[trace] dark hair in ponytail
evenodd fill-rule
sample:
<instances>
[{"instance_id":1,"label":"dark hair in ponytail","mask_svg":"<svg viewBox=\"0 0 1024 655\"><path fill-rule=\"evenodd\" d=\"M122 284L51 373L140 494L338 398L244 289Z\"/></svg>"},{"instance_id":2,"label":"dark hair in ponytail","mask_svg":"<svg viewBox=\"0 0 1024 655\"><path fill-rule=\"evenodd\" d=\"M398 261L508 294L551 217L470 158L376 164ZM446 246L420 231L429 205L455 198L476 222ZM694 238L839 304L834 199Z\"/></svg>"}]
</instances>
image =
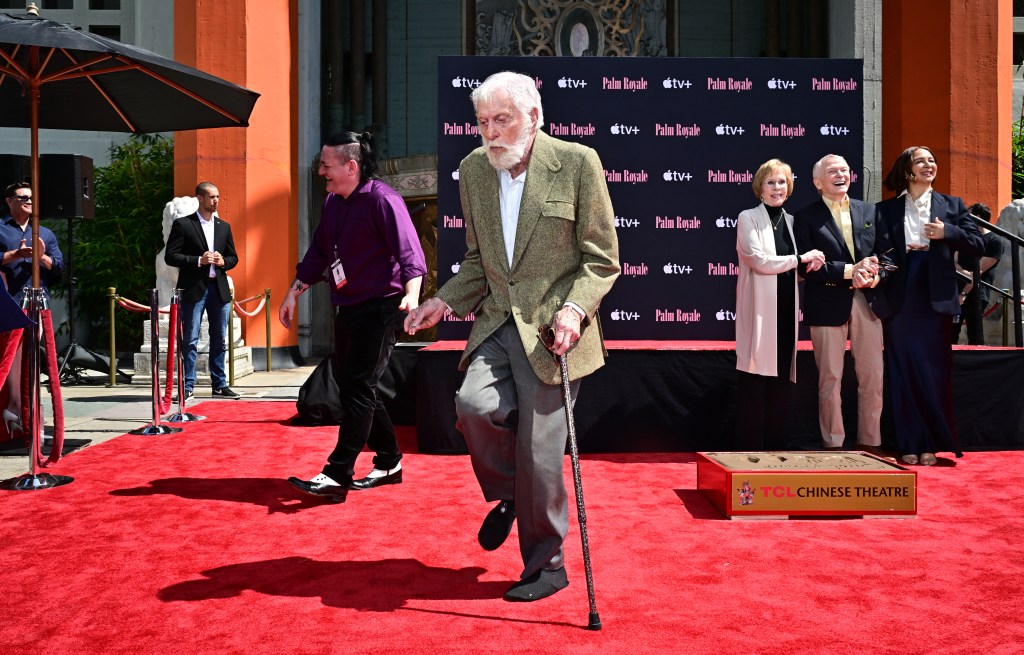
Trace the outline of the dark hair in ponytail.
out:
<instances>
[{"instance_id":1,"label":"dark hair in ponytail","mask_svg":"<svg viewBox=\"0 0 1024 655\"><path fill-rule=\"evenodd\" d=\"M360 134L353 132L342 132L329 138L324 145L334 148L341 158L345 161L354 161L358 164L360 172L360 184L372 179L377 179L378 165L375 152L372 146L373 135L369 130Z\"/></svg>"}]
</instances>

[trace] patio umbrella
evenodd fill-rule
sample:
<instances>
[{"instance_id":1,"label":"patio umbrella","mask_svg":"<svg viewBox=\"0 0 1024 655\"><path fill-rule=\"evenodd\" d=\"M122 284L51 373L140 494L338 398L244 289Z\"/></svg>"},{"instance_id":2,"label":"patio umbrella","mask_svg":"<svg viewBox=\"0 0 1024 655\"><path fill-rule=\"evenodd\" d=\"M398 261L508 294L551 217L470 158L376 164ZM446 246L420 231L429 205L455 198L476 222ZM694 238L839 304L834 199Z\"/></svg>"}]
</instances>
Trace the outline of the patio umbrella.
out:
<instances>
[{"instance_id":1,"label":"patio umbrella","mask_svg":"<svg viewBox=\"0 0 1024 655\"><path fill-rule=\"evenodd\" d=\"M32 178L38 195L38 132L40 128L141 133L175 131L217 127L245 127L259 94L147 50L89 33L75 26L30 15L0 14L0 126L30 128ZM41 204L36 198L32 219L34 233L38 233L38 209ZM38 255L33 255L33 286L38 289Z\"/></svg>"},{"instance_id":2,"label":"patio umbrella","mask_svg":"<svg viewBox=\"0 0 1024 655\"><path fill-rule=\"evenodd\" d=\"M0 14L0 126L30 128L31 172L36 195L31 218L33 234L39 234L39 166L38 133L40 128L140 133L189 130L202 128L246 126L258 94L237 85L143 49L90 33L72 25L44 19L30 13L23 15ZM28 353L32 387L30 433L36 436L35 420L39 394L38 341L34 338ZM38 321L40 286L38 249L33 249L30 316ZM41 484L33 469L25 488Z\"/></svg>"}]
</instances>

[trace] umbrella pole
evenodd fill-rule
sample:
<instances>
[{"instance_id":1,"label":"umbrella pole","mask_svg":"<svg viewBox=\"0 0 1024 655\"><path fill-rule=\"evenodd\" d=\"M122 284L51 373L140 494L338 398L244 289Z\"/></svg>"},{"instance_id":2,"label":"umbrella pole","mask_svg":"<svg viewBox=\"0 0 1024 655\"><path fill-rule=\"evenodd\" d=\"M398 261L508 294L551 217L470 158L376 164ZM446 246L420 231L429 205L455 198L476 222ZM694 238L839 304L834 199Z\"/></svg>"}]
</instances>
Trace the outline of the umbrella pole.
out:
<instances>
[{"instance_id":1,"label":"umbrella pole","mask_svg":"<svg viewBox=\"0 0 1024 655\"><path fill-rule=\"evenodd\" d=\"M43 430L41 421L40 400L41 395L39 345L40 310L45 297L40 284L40 254L35 245L39 232L39 166L38 133L39 79L34 75L38 69L38 47L32 47L30 56L33 78L29 80L30 116L31 169L34 200L31 215L33 245L32 264L32 287L30 291L29 316L34 323L28 330L31 336L23 347L29 366L29 392L30 404L27 423L29 455L29 472L19 477L4 481L0 488L12 490L31 490L57 487L73 481L71 477L37 472L37 455L40 451ZM56 373L51 371L51 377Z\"/></svg>"}]
</instances>

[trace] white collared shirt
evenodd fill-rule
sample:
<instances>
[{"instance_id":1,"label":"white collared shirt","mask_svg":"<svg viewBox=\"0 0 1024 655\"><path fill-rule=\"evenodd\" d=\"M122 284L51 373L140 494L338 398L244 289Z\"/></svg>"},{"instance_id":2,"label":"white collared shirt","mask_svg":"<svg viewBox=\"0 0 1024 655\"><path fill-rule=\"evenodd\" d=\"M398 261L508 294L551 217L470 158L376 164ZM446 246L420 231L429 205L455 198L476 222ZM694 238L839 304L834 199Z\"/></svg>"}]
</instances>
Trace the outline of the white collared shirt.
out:
<instances>
[{"instance_id":1,"label":"white collared shirt","mask_svg":"<svg viewBox=\"0 0 1024 655\"><path fill-rule=\"evenodd\" d=\"M518 223L518 216L520 209L527 171L525 171L516 178L512 178L509 170L499 170L498 174L499 178L499 193L503 238L508 261L511 269Z\"/></svg>"},{"instance_id":2,"label":"white collared shirt","mask_svg":"<svg viewBox=\"0 0 1024 655\"><path fill-rule=\"evenodd\" d=\"M906 245L908 249L927 249L931 241L923 236L923 226L930 221L932 192L928 191L915 201L911 197L909 193L905 192L905 205L904 228Z\"/></svg>"},{"instance_id":3,"label":"white collared shirt","mask_svg":"<svg viewBox=\"0 0 1024 655\"><path fill-rule=\"evenodd\" d=\"M197 216L199 217L202 229L206 239L208 250L212 252L214 251L214 226L215 220L219 215L215 212L213 213L210 220L204 219L202 215L197 212ZM211 264L209 266L209 278L216 278L216 272L215 265Z\"/></svg>"}]
</instances>

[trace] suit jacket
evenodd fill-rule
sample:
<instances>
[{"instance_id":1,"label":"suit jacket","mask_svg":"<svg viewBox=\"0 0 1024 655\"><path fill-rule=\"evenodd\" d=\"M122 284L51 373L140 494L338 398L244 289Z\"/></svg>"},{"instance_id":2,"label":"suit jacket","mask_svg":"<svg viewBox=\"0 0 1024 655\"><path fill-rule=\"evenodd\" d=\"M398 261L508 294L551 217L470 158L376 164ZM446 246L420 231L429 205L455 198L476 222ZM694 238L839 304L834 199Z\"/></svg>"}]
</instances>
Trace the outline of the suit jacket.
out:
<instances>
[{"instance_id":1,"label":"suit jacket","mask_svg":"<svg viewBox=\"0 0 1024 655\"><path fill-rule=\"evenodd\" d=\"M763 203L754 208L742 211L737 218L737 247L739 271L737 280L736 317L736 352L737 370L764 376L776 376L796 382L796 348L794 347L789 371L778 371L778 297L780 293L792 293L795 299L797 292L797 275L793 276L792 288L779 288L779 274L797 268L800 255L781 256L776 254L774 230L768 213ZM799 305L794 301L794 321L793 344L797 343L799 323ZM783 210L785 226L793 239L793 216Z\"/></svg>"},{"instance_id":2,"label":"suit jacket","mask_svg":"<svg viewBox=\"0 0 1024 655\"><path fill-rule=\"evenodd\" d=\"M499 178L481 146L472 152L460 164L460 195L466 228L467 252L457 274L436 293L460 317L474 311L476 315L459 368L466 368L471 352L512 316L533 369L541 380L554 385L560 382L560 367L538 338L538 327L549 322L567 300L585 310L584 327L591 323L567 358L571 380L587 375L603 365L605 352L598 316L599 305L620 272L613 210L600 160L595 150L575 143L564 142L538 131L533 145L521 203L511 268L504 247L499 200Z\"/></svg>"},{"instance_id":3,"label":"suit jacket","mask_svg":"<svg viewBox=\"0 0 1024 655\"><path fill-rule=\"evenodd\" d=\"M823 251L826 261L825 265L816 271L807 271L805 265L801 265L801 273L805 280L803 305L804 323L811 326L840 326L848 321L852 312L853 292L852 280L844 279L845 266L862 260L867 256L881 254L875 247L876 237L875 210L872 204L850 198L850 214L853 231L854 252L850 253L840 229L824 201L819 199L795 213L794 231L798 253L816 249ZM876 289L865 288L863 292L872 307L876 301Z\"/></svg>"},{"instance_id":4,"label":"suit jacket","mask_svg":"<svg viewBox=\"0 0 1024 655\"><path fill-rule=\"evenodd\" d=\"M221 253L225 261L224 267L215 267L216 278L209 278L209 266L199 266L199 261L203 253L209 249L200 221L198 213L176 219L172 225L165 252L165 263L179 269L176 287L182 290L182 301L192 303L199 302L211 281L214 281L221 301L226 303L230 301L231 295L226 272L237 265L238 260L229 224L215 215L214 220L214 250Z\"/></svg>"},{"instance_id":5,"label":"suit jacket","mask_svg":"<svg viewBox=\"0 0 1024 655\"><path fill-rule=\"evenodd\" d=\"M944 223L944 239L930 241L928 252L929 299L932 307L938 313L955 315L960 313L960 307L953 255L957 251L970 255L980 256L984 250L984 242L976 223L969 215L962 199L932 191L931 214L933 221L936 217ZM905 277L907 259L904 227L905 199L902 195L876 204L876 222L878 226L879 248L892 248L890 256L898 267L880 287L884 292L884 303L873 309L880 318L889 318L901 309L906 293Z\"/></svg>"}]
</instances>

